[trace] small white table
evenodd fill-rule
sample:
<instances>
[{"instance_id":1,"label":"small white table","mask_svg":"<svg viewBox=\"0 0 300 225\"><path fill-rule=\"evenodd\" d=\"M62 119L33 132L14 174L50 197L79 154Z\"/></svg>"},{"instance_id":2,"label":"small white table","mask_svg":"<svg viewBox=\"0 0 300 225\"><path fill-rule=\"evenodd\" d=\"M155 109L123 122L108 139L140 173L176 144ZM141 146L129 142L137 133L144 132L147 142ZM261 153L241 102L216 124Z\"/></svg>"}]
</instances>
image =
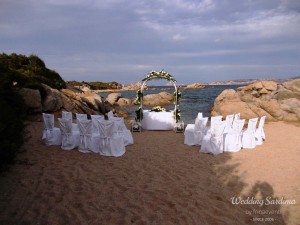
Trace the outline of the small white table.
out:
<instances>
[{"instance_id":1,"label":"small white table","mask_svg":"<svg viewBox=\"0 0 300 225\"><path fill-rule=\"evenodd\" d=\"M143 110L143 119L141 122L142 128L146 130L173 130L175 125L175 121L173 111L167 112L152 112L149 110Z\"/></svg>"}]
</instances>

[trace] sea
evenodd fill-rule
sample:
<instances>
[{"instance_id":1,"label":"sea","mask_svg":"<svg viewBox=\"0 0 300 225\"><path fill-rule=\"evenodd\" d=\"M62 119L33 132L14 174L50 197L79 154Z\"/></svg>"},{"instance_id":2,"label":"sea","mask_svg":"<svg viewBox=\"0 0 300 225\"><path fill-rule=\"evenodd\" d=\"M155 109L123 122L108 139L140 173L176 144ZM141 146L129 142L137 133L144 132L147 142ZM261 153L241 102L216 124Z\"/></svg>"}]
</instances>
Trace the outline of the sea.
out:
<instances>
[{"instance_id":1,"label":"sea","mask_svg":"<svg viewBox=\"0 0 300 225\"><path fill-rule=\"evenodd\" d=\"M182 95L180 100L179 107L181 111L181 120L186 124L190 123L194 123L196 117L198 112L202 112L205 117L210 117L210 111L213 106L214 102L216 98L223 90L228 89L233 89L235 90L243 85L208 85L204 88L198 89L191 89L177 88L181 91ZM163 91L173 94L174 90L174 86L148 86L148 89L143 91L144 95L151 94L155 94L159 93ZM119 109L127 112L129 119L135 119L135 110L137 110L138 106L134 106L130 107ZM135 99L136 95L136 91L118 91L124 98ZM174 104L169 106L163 106L168 110L174 110ZM105 92L101 92L100 95L105 99L109 93ZM151 107L142 107L145 109L151 109Z\"/></svg>"}]
</instances>

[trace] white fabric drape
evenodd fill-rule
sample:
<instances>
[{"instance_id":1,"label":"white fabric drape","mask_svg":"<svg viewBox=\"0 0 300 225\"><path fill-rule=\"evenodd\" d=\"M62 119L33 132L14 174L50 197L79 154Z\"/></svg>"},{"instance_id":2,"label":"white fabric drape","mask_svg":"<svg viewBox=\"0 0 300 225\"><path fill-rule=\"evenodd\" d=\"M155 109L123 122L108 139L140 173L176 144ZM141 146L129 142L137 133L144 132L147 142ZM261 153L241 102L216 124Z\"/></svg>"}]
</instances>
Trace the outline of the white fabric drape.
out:
<instances>
[{"instance_id":1,"label":"white fabric drape","mask_svg":"<svg viewBox=\"0 0 300 225\"><path fill-rule=\"evenodd\" d=\"M98 120L98 128L100 135L98 141L98 147L97 152L104 156L112 156L117 157L122 156L125 152L125 148L124 141L122 136L114 135L116 131L116 129L114 121L100 120Z\"/></svg>"},{"instance_id":2,"label":"white fabric drape","mask_svg":"<svg viewBox=\"0 0 300 225\"><path fill-rule=\"evenodd\" d=\"M223 136L226 124L226 121L214 120L213 122L214 126L210 128L210 132L207 132L202 141L201 147L200 150L201 153L211 153L215 155L219 154L223 152Z\"/></svg>"},{"instance_id":3,"label":"white fabric drape","mask_svg":"<svg viewBox=\"0 0 300 225\"><path fill-rule=\"evenodd\" d=\"M242 132L244 125L245 121L244 119L242 120L234 120L233 125L231 130L224 134L224 152L237 152L241 150L242 146L242 139L241 141L242 136Z\"/></svg>"},{"instance_id":4,"label":"white fabric drape","mask_svg":"<svg viewBox=\"0 0 300 225\"><path fill-rule=\"evenodd\" d=\"M43 142L47 145L61 145L62 140L61 139L61 132L59 128L54 127L54 115L45 113L41 114L43 115L44 128L42 138Z\"/></svg>"},{"instance_id":5,"label":"white fabric drape","mask_svg":"<svg viewBox=\"0 0 300 225\"><path fill-rule=\"evenodd\" d=\"M259 118L251 118L253 119L249 119L248 125L246 130L243 132L242 137L242 146L243 148L247 148L252 149L256 147L256 143L255 136L256 126L258 119Z\"/></svg>"},{"instance_id":6,"label":"white fabric drape","mask_svg":"<svg viewBox=\"0 0 300 225\"><path fill-rule=\"evenodd\" d=\"M115 125L116 129L115 134L116 134L123 137L124 142L125 146L133 144L133 138L131 132L127 128L124 121L124 118L120 117L112 117L108 119L115 122Z\"/></svg>"},{"instance_id":7,"label":"white fabric drape","mask_svg":"<svg viewBox=\"0 0 300 225\"><path fill-rule=\"evenodd\" d=\"M66 119L58 118L61 133L62 137L62 143L61 148L65 150L71 150L79 146L80 136L80 134L78 130L74 130L72 126L72 122L70 119Z\"/></svg>"},{"instance_id":8,"label":"white fabric drape","mask_svg":"<svg viewBox=\"0 0 300 225\"><path fill-rule=\"evenodd\" d=\"M264 127L265 121L266 116L262 116L260 119L258 127L255 132L256 145L262 145L264 140L266 139L265 134L263 127Z\"/></svg>"}]
</instances>

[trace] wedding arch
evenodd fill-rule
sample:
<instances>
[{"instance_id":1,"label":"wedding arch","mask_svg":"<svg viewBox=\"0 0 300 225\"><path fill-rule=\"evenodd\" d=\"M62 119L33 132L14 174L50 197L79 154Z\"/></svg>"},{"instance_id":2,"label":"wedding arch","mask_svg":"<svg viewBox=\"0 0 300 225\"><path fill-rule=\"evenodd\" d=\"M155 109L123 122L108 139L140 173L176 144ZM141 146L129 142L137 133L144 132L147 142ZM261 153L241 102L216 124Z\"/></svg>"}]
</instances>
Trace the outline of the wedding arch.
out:
<instances>
[{"instance_id":1,"label":"wedding arch","mask_svg":"<svg viewBox=\"0 0 300 225\"><path fill-rule=\"evenodd\" d=\"M177 88L176 84L176 80L172 75L167 72L163 70L159 71L152 71L142 80L142 84L139 90L137 90L135 104L139 105L139 107L136 111L136 121L141 121L143 118L143 94L144 88L147 82L147 81L154 80L163 79L167 80L172 83L175 89L174 93L173 94L173 99L174 107L173 116L176 123L180 120L181 115L180 114L179 103L181 95L181 93Z\"/></svg>"}]
</instances>

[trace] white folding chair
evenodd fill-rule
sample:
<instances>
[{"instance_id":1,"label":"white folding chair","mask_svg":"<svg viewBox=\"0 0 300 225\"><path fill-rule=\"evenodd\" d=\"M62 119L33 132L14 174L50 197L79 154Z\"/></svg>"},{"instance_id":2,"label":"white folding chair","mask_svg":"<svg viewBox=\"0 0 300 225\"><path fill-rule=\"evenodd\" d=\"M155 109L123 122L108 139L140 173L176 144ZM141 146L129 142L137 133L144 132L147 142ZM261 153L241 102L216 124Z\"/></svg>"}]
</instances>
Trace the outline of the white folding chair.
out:
<instances>
[{"instance_id":1,"label":"white folding chair","mask_svg":"<svg viewBox=\"0 0 300 225\"><path fill-rule=\"evenodd\" d=\"M224 145L224 152L237 152L241 150L242 146L242 139L241 141L242 136L242 132L244 125L245 121L244 119L242 120L234 120L232 130L227 133L224 134L224 141L223 139Z\"/></svg>"},{"instance_id":2,"label":"white folding chair","mask_svg":"<svg viewBox=\"0 0 300 225\"><path fill-rule=\"evenodd\" d=\"M43 115L44 128L42 138L43 142L47 145L61 145L61 133L59 128L54 127L54 115L45 113L41 114Z\"/></svg>"},{"instance_id":3,"label":"white folding chair","mask_svg":"<svg viewBox=\"0 0 300 225\"><path fill-rule=\"evenodd\" d=\"M260 119L258 127L255 132L256 145L262 145L264 140L265 140L265 133L263 128L265 123L265 120L266 116L262 116Z\"/></svg>"},{"instance_id":4,"label":"white folding chair","mask_svg":"<svg viewBox=\"0 0 300 225\"><path fill-rule=\"evenodd\" d=\"M92 125L92 120L80 120L79 118L78 123L78 124L80 135L80 140L78 148L79 151L84 153L95 152L96 147L97 149L96 145L94 137L94 136L98 135L93 133Z\"/></svg>"},{"instance_id":5,"label":"white folding chair","mask_svg":"<svg viewBox=\"0 0 300 225\"><path fill-rule=\"evenodd\" d=\"M230 115L227 115L225 120L226 122L225 132L224 130L225 134L226 133L230 131L232 128L234 118L234 114Z\"/></svg>"},{"instance_id":6,"label":"white folding chair","mask_svg":"<svg viewBox=\"0 0 300 225\"><path fill-rule=\"evenodd\" d=\"M240 118L240 113L237 113L235 114L234 115L233 123L235 120L239 120Z\"/></svg>"},{"instance_id":7,"label":"white folding chair","mask_svg":"<svg viewBox=\"0 0 300 225\"><path fill-rule=\"evenodd\" d=\"M66 119L58 118L61 133L62 137L62 143L61 148L65 150L71 150L77 147L78 147L80 139L80 134L78 130L74 130L72 126L72 122L70 119Z\"/></svg>"},{"instance_id":8,"label":"white folding chair","mask_svg":"<svg viewBox=\"0 0 300 225\"><path fill-rule=\"evenodd\" d=\"M92 125L93 123L92 127L93 133L97 133L99 134L98 128L98 124L97 120L105 120L104 115L91 115Z\"/></svg>"},{"instance_id":9,"label":"white folding chair","mask_svg":"<svg viewBox=\"0 0 300 225\"><path fill-rule=\"evenodd\" d=\"M115 124L116 128L115 133L116 134L123 137L125 146L130 145L134 143L132 135L130 131L131 130L128 130L125 124L124 119L123 117L113 117L109 119L115 122Z\"/></svg>"},{"instance_id":10,"label":"white folding chair","mask_svg":"<svg viewBox=\"0 0 300 225\"><path fill-rule=\"evenodd\" d=\"M71 119L69 120L73 121L72 112L62 111L62 118L65 119Z\"/></svg>"},{"instance_id":11,"label":"white folding chair","mask_svg":"<svg viewBox=\"0 0 300 225\"><path fill-rule=\"evenodd\" d=\"M191 146L194 145L201 145L202 140L207 130L206 126L208 121L208 117L198 118L198 116L195 120L195 124L188 124L185 130L184 135L184 144Z\"/></svg>"},{"instance_id":12,"label":"white folding chair","mask_svg":"<svg viewBox=\"0 0 300 225\"><path fill-rule=\"evenodd\" d=\"M256 126L258 119L259 118L252 118L254 119L249 119L248 125L246 130L242 133L242 146L243 148L247 148L252 149L256 147L256 143L255 136Z\"/></svg>"},{"instance_id":13,"label":"white folding chair","mask_svg":"<svg viewBox=\"0 0 300 225\"><path fill-rule=\"evenodd\" d=\"M184 144L191 146L195 145L199 145L201 144L197 141L196 134L200 132L200 125L198 117L196 117L195 122L194 124L187 124L187 125L184 132Z\"/></svg>"},{"instance_id":14,"label":"white folding chair","mask_svg":"<svg viewBox=\"0 0 300 225\"><path fill-rule=\"evenodd\" d=\"M87 114L84 114L76 113L76 121L77 125L78 123L79 118L81 120L87 120L88 118L87 119Z\"/></svg>"},{"instance_id":15,"label":"white folding chair","mask_svg":"<svg viewBox=\"0 0 300 225\"><path fill-rule=\"evenodd\" d=\"M203 113L201 112L200 111L197 115L198 120L199 119L203 118Z\"/></svg>"},{"instance_id":16,"label":"white folding chair","mask_svg":"<svg viewBox=\"0 0 300 225\"><path fill-rule=\"evenodd\" d=\"M98 143L99 149L99 153L104 156L112 156L117 157L122 156L125 152L125 147L123 137L121 136L114 135L116 129L114 121L102 120L98 120L98 129L100 134Z\"/></svg>"},{"instance_id":17,"label":"white folding chair","mask_svg":"<svg viewBox=\"0 0 300 225\"><path fill-rule=\"evenodd\" d=\"M212 129L211 127L211 132L207 133L203 138L200 150L201 153L211 153L215 155L219 154L223 152L223 136L226 124L226 121L214 121L214 125Z\"/></svg>"},{"instance_id":18,"label":"white folding chair","mask_svg":"<svg viewBox=\"0 0 300 225\"><path fill-rule=\"evenodd\" d=\"M112 111L110 111L107 113L108 119L110 119L115 117Z\"/></svg>"}]
</instances>

